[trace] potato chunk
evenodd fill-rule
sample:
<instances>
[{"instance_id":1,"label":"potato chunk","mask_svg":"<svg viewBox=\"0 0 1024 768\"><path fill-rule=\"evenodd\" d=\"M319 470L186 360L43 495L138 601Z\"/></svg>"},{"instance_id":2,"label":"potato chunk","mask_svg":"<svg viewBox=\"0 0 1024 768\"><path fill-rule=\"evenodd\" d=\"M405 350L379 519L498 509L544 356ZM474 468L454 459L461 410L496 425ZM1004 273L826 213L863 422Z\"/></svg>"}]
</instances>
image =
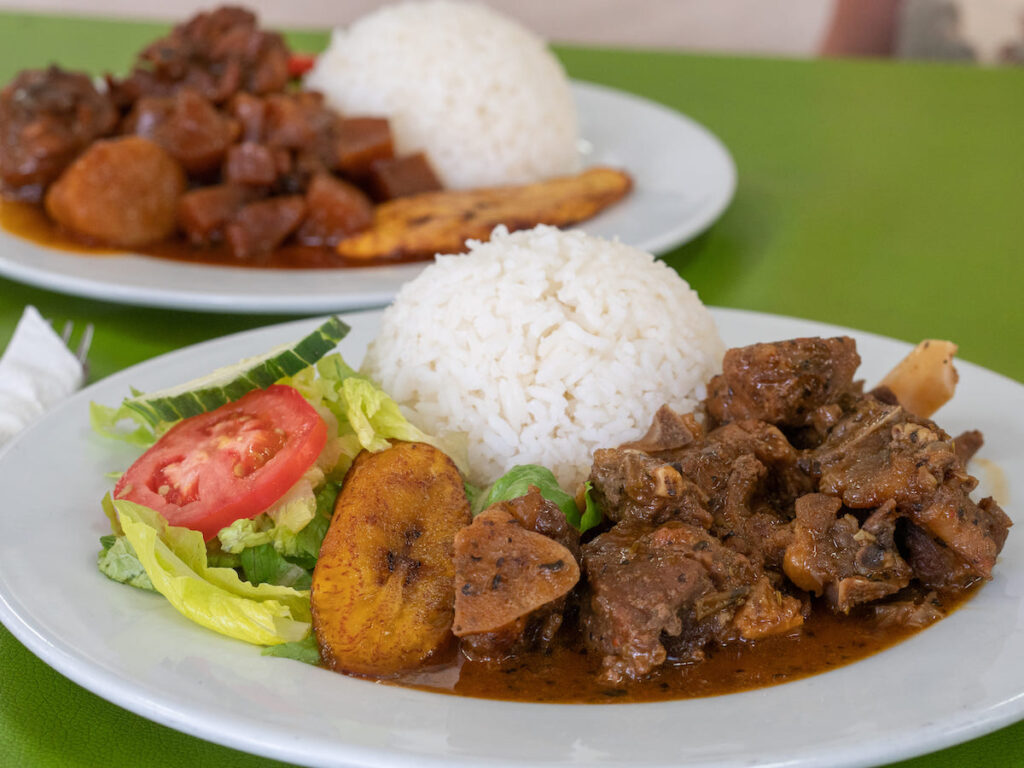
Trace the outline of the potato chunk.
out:
<instances>
[{"instance_id":1,"label":"potato chunk","mask_svg":"<svg viewBox=\"0 0 1024 768\"><path fill-rule=\"evenodd\" d=\"M337 671L382 677L418 667L450 641L454 605L454 540L457 531L469 524L471 515L461 476L452 461L442 452L426 444L397 442L382 453L360 453L348 473L314 572L311 591L313 626L324 664Z\"/></svg>"},{"instance_id":2,"label":"potato chunk","mask_svg":"<svg viewBox=\"0 0 1024 768\"><path fill-rule=\"evenodd\" d=\"M953 364L953 360L958 348L955 343L943 340L926 340L921 342L883 378L879 385L893 392L901 406L911 413L923 418L929 417L953 397L958 379L958 374Z\"/></svg>"},{"instance_id":3,"label":"potato chunk","mask_svg":"<svg viewBox=\"0 0 1024 768\"><path fill-rule=\"evenodd\" d=\"M162 240L175 231L178 200L186 188L183 168L165 150L147 139L130 136L95 142L72 163L49 189L45 199L46 212L65 229L85 239L115 246L132 247Z\"/></svg>"}]
</instances>

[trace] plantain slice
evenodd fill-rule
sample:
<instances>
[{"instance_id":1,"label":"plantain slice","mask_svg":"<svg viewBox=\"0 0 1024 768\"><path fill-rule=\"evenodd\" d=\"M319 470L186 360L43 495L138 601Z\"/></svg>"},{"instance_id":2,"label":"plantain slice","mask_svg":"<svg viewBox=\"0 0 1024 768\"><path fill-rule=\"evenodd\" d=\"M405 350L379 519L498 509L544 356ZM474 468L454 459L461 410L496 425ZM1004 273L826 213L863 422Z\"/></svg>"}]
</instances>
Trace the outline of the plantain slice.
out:
<instances>
[{"instance_id":1,"label":"plantain slice","mask_svg":"<svg viewBox=\"0 0 1024 768\"><path fill-rule=\"evenodd\" d=\"M426 444L396 442L390 449L377 453L361 452L347 474L312 578L311 603L313 628L324 663L334 670L363 675L388 676L420 666L450 640L454 607L454 539L457 531L470 523L471 515L461 476L452 461L442 452Z\"/></svg>"},{"instance_id":2,"label":"plantain slice","mask_svg":"<svg viewBox=\"0 0 1024 768\"><path fill-rule=\"evenodd\" d=\"M455 190L425 193L396 199L376 206L372 227L339 242L336 251L343 257L354 259L397 259L428 258L438 253L463 253L468 239L487 240L495 226L503 224L511 231L546 224L563 227L588 219L619 200L629 192L633 182L628 174L611 168L595 167L576 175L560 177L526 185L467 190Z\"/></svg>"}]
</instances>

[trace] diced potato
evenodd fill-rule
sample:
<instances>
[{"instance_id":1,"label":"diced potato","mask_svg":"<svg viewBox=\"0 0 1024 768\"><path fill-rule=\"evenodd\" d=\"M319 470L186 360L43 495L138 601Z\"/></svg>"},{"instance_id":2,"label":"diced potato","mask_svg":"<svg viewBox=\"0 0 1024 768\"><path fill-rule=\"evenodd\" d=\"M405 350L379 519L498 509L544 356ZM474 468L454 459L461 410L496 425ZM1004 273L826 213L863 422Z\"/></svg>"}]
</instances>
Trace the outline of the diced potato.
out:
<instances>
[{"instance_id":1,"label":"diced potato","mask_svg":"<svg viewBox=\"0 0 1024 768\"><path fill-rule=\"evenodd\" d=\"M953 359L958 347L954 342L938 340L925 340L920 343L878 383L893 392L902 407L917 416L925 418L929 417L953 397L958 379L958 374L953 364Z\"/></svg>"}]
</instances>

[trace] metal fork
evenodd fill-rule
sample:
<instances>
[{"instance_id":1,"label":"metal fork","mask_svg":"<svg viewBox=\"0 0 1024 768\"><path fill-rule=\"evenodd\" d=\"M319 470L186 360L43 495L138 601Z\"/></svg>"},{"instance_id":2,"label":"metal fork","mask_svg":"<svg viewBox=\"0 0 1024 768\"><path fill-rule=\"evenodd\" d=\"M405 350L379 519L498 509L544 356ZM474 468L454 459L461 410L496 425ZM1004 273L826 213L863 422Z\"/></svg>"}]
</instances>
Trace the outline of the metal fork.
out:
<instances>
[{"instance_id":1,"label":"metal fork","mask_svg":"<svg viewBox=\"0 0 1024 768\"><path fill-rule=\"evenodd\" d=\"M94 327L92 323L87 323L83 331L77 345L73 351L74 356L82 367L84 376L88 376L88 353L92 342L94 331ZM69 320L64 325L61 335L61 337L65 345L71 348L71 341L74 330L74 322Z\"/></svg>"}]
</instances>

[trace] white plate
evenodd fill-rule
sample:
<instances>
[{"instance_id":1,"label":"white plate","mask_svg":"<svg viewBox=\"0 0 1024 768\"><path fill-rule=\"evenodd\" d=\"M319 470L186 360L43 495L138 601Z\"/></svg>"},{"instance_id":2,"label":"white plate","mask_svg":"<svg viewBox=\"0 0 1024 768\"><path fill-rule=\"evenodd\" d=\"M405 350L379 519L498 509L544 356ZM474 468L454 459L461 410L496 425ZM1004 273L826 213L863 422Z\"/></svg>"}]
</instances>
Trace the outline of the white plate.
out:
<instances>
[{"instance_id":1,"label":"white plate","mask_svg":"<svg viewBox=\"0 0 1024 768\"><path fill-rule=\"evenodd\" d=\"M310 314L384 306L390 302L400 286L423 270L424 264L328 270L272 270L200 265L129 254L90 255L43 247L0 230L0 275L46 289L119 303L221 312ZM655 253L664 253L702 232L725 210L735 190L736 172L731 156L718 139L699 124L671 109L627 93L589 83L573 82L573 92L578 106L586 165L605 164L625 169L634 177L635 189L620 203L580 227L587 232L620 240Z\"/></svg>"},{"instance_id":2,"label":"white plate","mask_svg":"<svg viewBox=\"0 0 1024 768\"><path fill-rule=\"evenodd\" d=\"M92 435L88 422L87 401L115 403L133 386L156 390L300 336L314 321L302 321L253 331L172 353L106 379L69 400L16 440L0 458L0 483L5 501L0 510L0 618L31 651L72 680L121 706L178 730L257 754L307 765L389 766L856 766L897 759L939 748L991 731L1024 716L1024 536L1013 530L992 581L960 611L902 644L849 666L782 686L712 698L653 704L569 706L494 702L382 686L281 659L262 657L254 647L218 636L184 620L160 597L111 583L94 568L98 537L108 531L98 501L111 484L103 475L130 462L133 452ZM968 363L960 363L960 391L938 416L951 433L978 426L987 436L982 455L1002 467L1016 501L1024 470L1024 386ZM731 344L802 335L835 335L843 329L803 321L737 311L715 310L724 339ZM855 331L868 381L876 379L910 349L906 344ZM379 320L378 312L351 316L352 331L341 351L356 365Z\"/></svg>"}]
</instances>

